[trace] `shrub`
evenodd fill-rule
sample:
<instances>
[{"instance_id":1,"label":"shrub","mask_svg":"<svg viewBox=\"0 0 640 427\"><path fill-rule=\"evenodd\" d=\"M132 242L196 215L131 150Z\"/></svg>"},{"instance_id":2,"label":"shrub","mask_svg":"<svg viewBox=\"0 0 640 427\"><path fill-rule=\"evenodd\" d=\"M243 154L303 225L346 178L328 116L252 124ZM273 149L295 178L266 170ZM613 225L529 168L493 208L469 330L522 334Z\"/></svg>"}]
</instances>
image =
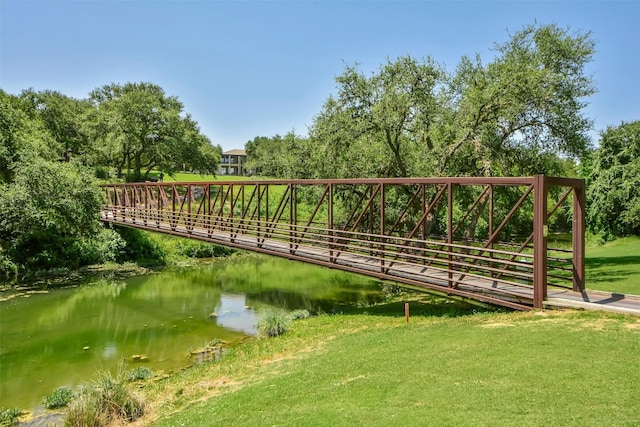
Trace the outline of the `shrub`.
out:
<instances>
[{"instance_id":1,"label":"shrub","mask_svg":"<svg viewBox=\"0 0 640 427\"><path fill-rule=\"evenodd\" d=\"M299 309L291 312L289 315L292 320L305 319L310 317L310 313L308 310L304 309Z\"/></svg>"},{"instance_id":2,"label":"shrub","mask_svg":"<svg viewBox=\"0 0 640 427\"><path fill-rule=\"evenodd\" d=\"M5 427L16 425L18 425L18 418L21 414L21 410L17 408L7 408L9 409L0 408L0 426Z\"/></svg>"},{"instance_id":3,"label":"shrub","mask_svg":"<svg viewBox=\"0 0 640 427\"><path fill-rule=\"evenodd\" d=\"M281 335L287 331L292 320L289 314L282 310L271 309L264 312L259 321L257 326L259 335L267 337L273 337Z\"/></svg>"},{"instance_id":4,"label":"shrub","mask_svg":"<svg viewBox=\"0 0 640 427\"><path fill-rule=\"evenodd\" d=\"M110 228L104 228L89 238L83 238L79 239L73 243L73 248L77 254L80 265L101 264L107 262L113 262L117 260L126 246L124 239L114 230Z\"/></svg>"},{"instance_id":5,"label":"shrub","mask_svg":"<svg viewBox=\"0 0 640 427\"><path fill-rule=\"evenodd\" d=\"M100 427L120 423L124 421L128 422L136 420L144 414L144 401L130 390L125 384L124 377L124 372L121 368L115 378L109 373L102 373L99 378L92 386L82 389L77 398L69 405L69 410L65 422L65 426L96 426Z\"/></svg>"},{"instance_id":6,"label":"shrub","mask_svg":"<svg viewBox=\"0 0 640 427\"><path fill-rule=\"evenodd\" d=\"M64 422L64 426L71 427L85 427L89 426L96 427L106 426L109 421L105 413L100 410L98 401L94 393L81 392L70 405Z\"/></svg>"},{"instance_id":7,"label":"shrub","mask_svg":"<svg viewBox=\"0 0 640 427\"><path fill-rule=\"evenodd\" d=\"M44 397L42 403L46 409L53 409L67 406L74 396L74 392L70 388L65 386L57 387L50 395Z\"/></svg>"},{"instance_id":8,"label":"shrub","mask_svg":"<svg viewBox=\"0 0 640 427\"><path fill-rule=\"evenodd\" d=\"M94 174L95 178L99 179L104 180L110 179L112 176L111 171L106 167L101 166L97 166L94 171Z\"/></svg>"},{"instance_id":9,"label":"shrub","mask_svg":"<svg viewBox=\"0 0 640 427\"><path fill-rule=\"evenodd\" d=\"M51 162L35 157L26 159L14 166L14 181L2 186L0 193L0 240L8 242L3 248L14 263L29 268L48 268L60 266L68 266L66 262L78 263L74 256L66 256L70 243L78 239L93 236L101 227L98 214L104 203L104 196L87 170L78 164Z\"/></svg>"},{"instance_id":10,"label":"shrub","mask_svg":"<svg viewBox=\"0 0 640 427\"><path fill-rule=\"evenodd\" d=\"M133 261L147 263L152 263L158 265L165 265L167 255L161 246L142 231L137 229L125 227L114 226L114 229L120 236L124 240L125 244L121 251L117 261L121 262L126 261Z\"/></svg>"},{"instance_id":11,"label":"shrub","mask_svg":"<svg viewBox=\"0 0 640 427\"><path fill-rule=\"evenodd\" d=\"M3 253L1 245L0 248L0 281L9 281L17 278L18 271L18 267L8 256Z\"/></svg>"},{"instance_id":12,"label":"shrub","mask_svg":"<svg viewBox=\"0 0 640 427\"><path fill-rule=\"evenodd\" d=\"M143 367L138 367L131 370L126 373L126 380L129 382L144 380L152 378L156 375L150 368L142 366Z\"/></svg>"},{"instance_id":13,"label":"shrub","mask_svg":"<svg viewBox=\"0 0 640 427\"><path fill-rule=\"evenodd\" d=\"M179 255L195 258L203 258L227 256L233 253L233 249L201 241L189 239L179 239L175 246L176 252Z\"/></svg>"},{"instance_id":14,"label":"shrub","mask_svg":"<svg viewBox=\"0 0 640 427\"><path fill-rule=\"evenodd\" d=\"M110 375L103 375L97 382L94 390L105 412L112 418L119 418L128 421L133 421L143 415L144 411L144 405L141 399L135 395L126 387L122 381L119 381Z\"/></svg>"}]
</instances>

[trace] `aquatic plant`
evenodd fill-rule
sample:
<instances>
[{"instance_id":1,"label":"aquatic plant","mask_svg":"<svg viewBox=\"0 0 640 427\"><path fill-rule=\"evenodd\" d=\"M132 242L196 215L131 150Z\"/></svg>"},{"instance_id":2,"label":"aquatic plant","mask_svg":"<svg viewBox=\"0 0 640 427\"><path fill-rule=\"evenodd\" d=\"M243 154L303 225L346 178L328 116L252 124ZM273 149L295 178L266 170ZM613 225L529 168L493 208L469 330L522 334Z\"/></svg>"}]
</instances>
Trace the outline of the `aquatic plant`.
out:
<instances>
[{"instance_id":1,"label":"aquatic plant","mask_svg":"<svg viewBox=\"0 0 640 427\"><path fill-rule=\"evenodd\" d=\"M44 397L42 401L43 405L46 409L53 409L67 406L74 397L74 393L72 389L66 386L62 386L57 388L50 394Z\"/></svg>"},{"instance_id":2,"label":"aquatic plant","mask_svg":"<svg viewBox=\"0 0 640 427\"><path fill-rule=\"evenodd\" d=\"M81 392L69 406L68 412L64 420L64 427L106 426L108 423L108 419L105 413L100 410L98 400L93 393Z\"/></svg>"},{"instance_id":3,"label":"aquatic plant","mask_svg":"<svg viewBox=\"0 0 640 427\"><path fill-rule=\"evenodd\" d=\"M0 408L0 427L7 427L15 425L18 425L18 418L21 414L21 410L18 408Z\"/></svg>"}]
</instances>

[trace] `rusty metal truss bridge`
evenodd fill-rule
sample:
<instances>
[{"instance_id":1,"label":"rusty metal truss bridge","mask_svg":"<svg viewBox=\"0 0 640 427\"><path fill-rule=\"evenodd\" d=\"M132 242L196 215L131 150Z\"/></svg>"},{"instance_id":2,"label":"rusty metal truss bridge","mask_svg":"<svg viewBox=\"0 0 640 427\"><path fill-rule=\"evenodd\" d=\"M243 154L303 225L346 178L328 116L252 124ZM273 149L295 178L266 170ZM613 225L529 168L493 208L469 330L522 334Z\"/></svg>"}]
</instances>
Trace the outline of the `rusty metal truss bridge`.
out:
<instances>
[{"instance_id":1,"label":"rusty metal truss bridge","mask_svg":"<svg viewBox=\"0 0 640 427\"><path fill-rule=\"evenodd\" d=\"M100 216L105 222L166 233L358 273L415 287L431 292L524 310L543 307L549 294L584 292L585 208L585 180L539 176L529 177L477 178L472 177L375 179L234 181L108 184L102 186L108 202Z\"/></svg>"}]
</instances>

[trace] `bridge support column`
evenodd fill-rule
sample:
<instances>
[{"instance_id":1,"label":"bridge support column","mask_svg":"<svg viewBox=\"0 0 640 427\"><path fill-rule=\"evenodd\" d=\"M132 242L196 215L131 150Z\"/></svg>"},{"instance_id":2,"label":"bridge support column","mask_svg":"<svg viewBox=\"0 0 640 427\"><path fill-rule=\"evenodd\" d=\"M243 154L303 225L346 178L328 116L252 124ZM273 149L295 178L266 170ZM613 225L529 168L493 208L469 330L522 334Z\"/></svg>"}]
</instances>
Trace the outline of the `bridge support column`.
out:
<instances>
[{"instance_id":1,"label":"bridge support column","mask_svg":"<svg viewBox=\"0 0 640 427\"><path fill-rule=\"evenodd\" d=\"M584 291L585 287L585 198L585 192L586 190L583 179L581 187L574 187L573 210L573 225L572 229L573 243L573 290L577 292Z\"/></svg>"},{"instance_id":2,"label":"bridge support column","mask_svg":"<svg viewBox=\"0 0 640 427\"><path fill-rule=\"evenodd\" d=\"M328 206L327 210L328 220L328 225L329 247L329 262L332 263L334 262L333 252L334 254L334 226L333 213L334 207L333 190L333 186L332 182L327 184L328 200Z\"/></svg>"},{"instance_id":3,"label":"bridge support column","mask_svg":"<svg viewBox=\"0 0 640 427\"><path fill-rule=\"evenodd\" d=\"M379 211L380 219L380 231L380 262L381 268L380 270L383 274L385 271L385 259L386 255L385 240L385 201L385 184L381 182L380 187L380 213Z\"/></svg>"},{"instance_id":4,"label":"bridge support column","mask_svg":"<svg viewBox=\"0 0 640 427\"><path fill-rule=\"evenodd\" d=\"M534 262L533 271L534 293L534 308L543 309L543 303L547 295L547 237L548 233L547 216L547 184L545 175L538 175L535 177L534 192Z\"/></svg>"},{"instance_id":5,"label":"bridge support column","mask_svg":"<svg viewBox=\"0 0 640 427\"><path fill-rule=\"evenodd\" d=\"M450 181L447 185L447 248L448 256L447 254L448 264L447 268L448 274L448 288L457 287L457 283L454 287L453 279L452 266L452 260L453 226L453 185Z\"/></svg>"}]
</instances>

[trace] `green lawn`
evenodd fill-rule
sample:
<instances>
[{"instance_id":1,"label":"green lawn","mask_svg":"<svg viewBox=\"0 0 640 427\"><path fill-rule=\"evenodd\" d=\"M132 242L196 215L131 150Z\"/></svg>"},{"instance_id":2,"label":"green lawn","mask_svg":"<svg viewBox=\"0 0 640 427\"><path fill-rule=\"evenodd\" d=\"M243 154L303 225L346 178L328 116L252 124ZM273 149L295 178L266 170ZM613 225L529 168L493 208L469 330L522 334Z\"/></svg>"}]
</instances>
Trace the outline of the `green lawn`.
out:
<instances>
[{"instance_id":1,"label":"green lawn","mask_svg":"<svg viewBox=\"0 0 640 427\"><path fill-rule=\"evenodd\" d=\"M588 246L586 250L586 285L588 289L600 290L618 293L624 293L640 295L640 237L628 237L619 239L600 246Z\"/></svg>"},{"instance_id":2,"label":"green lawn","mask_svg":"<svg viewBox=\"0 0 640 427\"><path fill-rule=\"evenodd\" d=\"M200 365L141 387L148 405L144 423L161 426L239 425L320 426L349 425L376 426L401 425L445 425L460 426L511 425L638 426L640 419L640 317L587 311L490 312L444 299L409 293L397 295L385 303L351 310L337 315L324 315L294 322L291 330L276 338L251 340L231 350L218 362ZM640 294L640 238L627 238L601 246L590 245L587 250L587 281L589 288ZM410 301L411 313L410 323L404 322L404 301Z\"/></svg>"},{"instance_id":3,"label":"green lawn","mask_svg":"<svg viewBox=\"0 0 640 427\"><path fill-rule=\"evenodd\" d=\"M230 353L222 362L193 369L147 389L151 417L160 416L157 426L241 425L318 426L349 425L376 426L403 425L447 425L458 426L521 425L632 426L640 421L640 319L593 312L499 313L476 314L443 310L444 302L411 302L412 318L405 324L400 302L364 309L357 313L318 317L295 322L292 330L277 338L255 340Z\"/></svg>"}]
</instances>

